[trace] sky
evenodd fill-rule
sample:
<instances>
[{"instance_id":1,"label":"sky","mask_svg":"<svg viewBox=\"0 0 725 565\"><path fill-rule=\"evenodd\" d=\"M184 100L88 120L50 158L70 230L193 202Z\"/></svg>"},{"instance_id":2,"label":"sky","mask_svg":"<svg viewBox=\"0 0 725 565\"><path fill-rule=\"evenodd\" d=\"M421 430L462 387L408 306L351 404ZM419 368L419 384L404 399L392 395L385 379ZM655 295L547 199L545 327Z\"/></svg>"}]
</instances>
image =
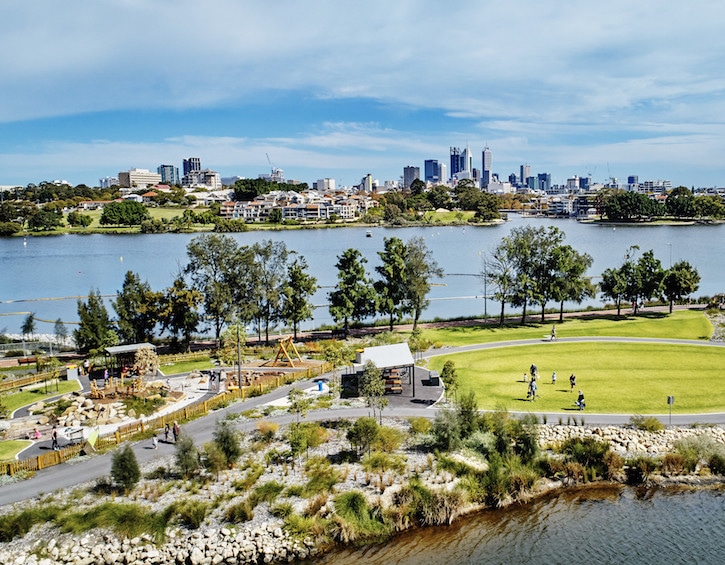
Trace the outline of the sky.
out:
<instances>
[{"instance_id":1,"label":"sky","mask_svg":"<svg viewBox=\"0 0 725 565\"><path fill-rule=\"evenodd\" d=\"M470 146L479 169L484 145L492 151L494 172L504 179L527 163L532 174L549 172L554 183L590 174L595 181L638 175L640 181L663 179L690 187L725 186L725 33L725 4L716 0L582 2L573 0L446 1L252 0L37 0L0 3L4 31L0 36L0 185L23 185L55 180L97 186L100 179L134 167L155 170L161 163L181 166L184 157L199 157L203 166L226 176L258 177L274 166L283 169L286 177L310 183L329 176L340 185L355 185L368 173L381 182L400 179L405 165L421 167L427 158L449 163L449 148Z\"/></svg>"}]
</instances>

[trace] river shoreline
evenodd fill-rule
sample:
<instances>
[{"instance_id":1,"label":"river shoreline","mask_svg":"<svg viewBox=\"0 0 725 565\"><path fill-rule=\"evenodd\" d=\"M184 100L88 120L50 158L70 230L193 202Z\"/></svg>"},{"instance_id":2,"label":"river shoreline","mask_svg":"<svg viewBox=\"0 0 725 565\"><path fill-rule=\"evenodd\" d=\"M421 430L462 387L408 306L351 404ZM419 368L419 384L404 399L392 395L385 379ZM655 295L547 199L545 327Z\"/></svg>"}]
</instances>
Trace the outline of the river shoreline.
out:
<instances>
[{"instance_id":1,"label":"river shoreline","mask_svg":"<svg viewBox=\"0 0 725 565\"><path fill-rule=\"evenodd\" d=\"M150 535L142 534L129 539L106 530L91 530L79 535L66 534L50 524L38 525L25 536L0 546L0 562L48 565L71 563L141 564L164 563L182 564L284 562L291 559L304 560L335 551L341 546L322 537L292 535L283 528L284 520L270 513L271 503L257 506L250 521L232 524L224 520L224 506L231 504L231 500L209 512L200 529L190 529L174 524L166 528L167 541L157 546ZM705 436L720 444L725 443L725 428L717 426L691 428L669 428L660 432L647 432L627 426L577 426L539 425L539 444L545 452L570 437L595 437L609 440L614 451L628 457L639 456L662 457L675 441L686 437ZM390 505L411 474L417 474L425 485L440 492L452 492L460 480L431 460L429 454L408 448L403 452L407 459L407 472L371 476L356 464L346 464L343 471L344 480L336 485L335 493L361 491L372 502L384 508ZM219 480L193 481L189 484L172 482L167 492L158 479L143 479L129 496L114 495L112 501L121 504L138 504L158 512L173 499L219 500L235 489L234 485L245 478L245 467L253 461L265 462L265 454L248 439L245 446L250 459L244 464L223 473ZM499 507L518 506L575 489L620 488L626 484L626 476L622 472L615 480L583 482L563 477L556 479L540 478L532 488L500 502ZM7 515L38 505L69 504L86 512L109 498L93 493L98 483L84 485L6 507L3 513ZM709 474L707 467L699 467L694 474L652 474L643 484L644 488L693 490L725 488L724 476ZM301 484L306 480L302 468L286 469L268 463L257 484L278 482L288 487ZM330 440L318 448L311 449L308 457L332 456L349 448L343 434L333 434ZM470 515L492 508L480 503L466 503L450 514L447 524L464 520ZM330 517L334 516L332 502L325 497L321 513ZM394 532L391 536L425 526L408 523ZM295 499L295 511L304 512L309 501ZM389 417L386 424L404 428L406 423ZM173 457L170 453L163 460L164 466L173 467ZM263 451L279 450L280 442L273 442ZM158 461L143 470L147 474L159 468Z\"/></svg>"}]
</instances>

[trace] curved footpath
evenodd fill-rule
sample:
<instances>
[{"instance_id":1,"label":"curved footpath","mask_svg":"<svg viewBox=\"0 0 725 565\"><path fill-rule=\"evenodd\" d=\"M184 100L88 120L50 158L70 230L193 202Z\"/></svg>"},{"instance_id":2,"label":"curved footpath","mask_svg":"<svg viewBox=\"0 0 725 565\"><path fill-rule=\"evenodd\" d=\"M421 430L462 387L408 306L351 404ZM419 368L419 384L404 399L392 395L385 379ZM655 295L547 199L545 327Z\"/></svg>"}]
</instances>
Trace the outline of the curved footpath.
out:
<instances>
[{"instance_id":1,"label":"curved footpath","mask_svg":"<svg viewBox=\"0 0 725 565\"><path fill-rule=\"evenodd\" d=\"M110 475L112 451L103 454L65 463L38 471L31 479L0 486L0 507L60 489L70 487ZM192 436L198 446L212 440L215 421L227 416L260 407L286 398L291 388L318 389L315 380L305 380L281 387L267 394L240 401L183 425L183 432ZM435 417L437 398L415 399L409 397L389 396L389 406L384 411L384 417L394 417L405 418L414 416ZM666 343L716 347L724 347L725 343L670 339L602 337L580 337L558 340L569 342L591 342L602 341L615 342ZM542 340L533 339L489 343L455 347L445 347L424 352L420 357L425 358L468 351L537 344L541 344ZM174 453L174 445L160 440L158 450L152 449L150 440L131 444L139 463L143 467ZM370 409L366 408L344 408L313 411L307 414L306 420L328 420L334 418L356 418L370 415ZM710 424L725 424L725 413L709 413L705 414L680 414L671 416L672 426L687 426L695 423ZM586 411L587 426L622 425L629 423L630 414L597 414ZM427 370L416 368L415 377L418 391L426 390L422 382L428 378ZM293 413L267 418L281 425L292 423L297 418ZM243 432L250 432L256 429L257 421L237 421L237 428ZM532 412L553 422L565 413L544 413ZM670 414L653 414L661 420L669 422ZM34 448L43 449L43 442L38 442ZM510 411L513 415L531 413Z\"/></svg>"}]
</instances>

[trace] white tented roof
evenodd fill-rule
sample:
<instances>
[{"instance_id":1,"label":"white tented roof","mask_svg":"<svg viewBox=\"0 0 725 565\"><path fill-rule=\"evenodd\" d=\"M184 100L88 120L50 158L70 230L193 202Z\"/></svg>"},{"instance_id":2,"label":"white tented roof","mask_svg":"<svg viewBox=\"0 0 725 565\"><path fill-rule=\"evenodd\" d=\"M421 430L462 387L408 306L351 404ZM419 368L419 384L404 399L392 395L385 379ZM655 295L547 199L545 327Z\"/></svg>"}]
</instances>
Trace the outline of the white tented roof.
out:
<instances>
[{"instance_id":1,"label":"white tented roof","mask_svg":"<svg viewBox=\"0 0 725 565\"><path fill-rule=\"evenodd\" d=\"M391 367L409 366L414 365L414 360L407 343L399 343L390 345L370 347L364 349L359 356L359 363L364 364L368 361L372 361L378 369L383 369Z\"/></svg>"}]
</instances>

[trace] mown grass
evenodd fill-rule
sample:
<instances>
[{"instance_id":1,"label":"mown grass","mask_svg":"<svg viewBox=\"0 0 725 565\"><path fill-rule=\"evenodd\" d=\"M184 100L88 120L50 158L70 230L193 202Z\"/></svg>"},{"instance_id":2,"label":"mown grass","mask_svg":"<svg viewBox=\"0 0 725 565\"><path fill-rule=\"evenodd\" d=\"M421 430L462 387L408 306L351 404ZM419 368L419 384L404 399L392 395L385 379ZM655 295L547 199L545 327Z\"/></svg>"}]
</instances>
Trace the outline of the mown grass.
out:
<instances>
[{"instance_id":1,"label":"mown grass","mask_svg":"<svg viewBox=\"0 0 725 565\"><path fill-rule=\"evenodd\" d=\"M48 394L45 393L46 389L45 385L33 389L16 392L5 395L2 399L3 404L11 413L19 408L33 404L37 402L45 400L52 397L80 390L81 388L80 382L76 380L60 381L56 391L56 384L48 383Z\"/></svg>"},{"instance_id":2,"label":"mown grass","mask_svg":"<svg viewBox=\"0 0 725 565\"><path fill-rule=\"evenodd\" d=\"M0 461L7 461L12 460L25 448L32 444L32 441L24 440L6 440L4 441L0 441Z\"/></svg>"},{"instance_id":3,"label":"mown grass","mask_svg":"<svg viewBox=\"0 0 725 565\"><path fill-rule=\"evenodd\" d=\"M166 375L173 375L191 372L194 370L204 370L213 368L214 364L210 358L188 361L169 364L165 364L160 367L160 370Z\"/></svg>"},{"instance_id":4,"label":"mown grass","mask_svg":"<svg viewBox=\"0 0 725 565\"><path fill-rule=\"evenodd\" d=\"M559 342L500 348L435 357L431 359L431 368L440 370L447 359L454 361L460 384L459 395L470 390L476 393L479 408L490 409L501 407L516 411L563 412L580 415L573 405L578 389L582 390L586 399L586 412L645 414L668 413L667 396L675 396L674 413L703 413L721 411L725 403L725 397L720 369L725 363L725 348L696 345L641 343L573 343ZM525 400L528 384L523 382L523 376L533 362L539 369L538 398L533 402ZM578 377L575 392L570 392L569 377L572 372ZM550 383L553 370L559 375L555 386Z\"/></svg>"},{"instance_id":5,"label":"mown grass","mask_svg":"<svg viewBox=\"0 0 725 565\"><path fill-rule=\"evenodd\" d=\"M615 311L609 316L582 316L564 320L563 324L556 322L558 340L564 340L568 337L599 336L669 338L673 339L708 340L713 331L712 324L702 311L679 310L670 315L655 312L617 318ZM502 341L535 339L542 340L550 335L553 322L549 321L544 324L530 324L523 326L516 324L507 325L502 328L482 325L438 328L425 328L421 335L437 345L459 346Z\"/></svg>"}]
</instances>

